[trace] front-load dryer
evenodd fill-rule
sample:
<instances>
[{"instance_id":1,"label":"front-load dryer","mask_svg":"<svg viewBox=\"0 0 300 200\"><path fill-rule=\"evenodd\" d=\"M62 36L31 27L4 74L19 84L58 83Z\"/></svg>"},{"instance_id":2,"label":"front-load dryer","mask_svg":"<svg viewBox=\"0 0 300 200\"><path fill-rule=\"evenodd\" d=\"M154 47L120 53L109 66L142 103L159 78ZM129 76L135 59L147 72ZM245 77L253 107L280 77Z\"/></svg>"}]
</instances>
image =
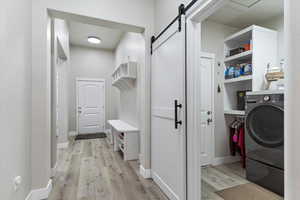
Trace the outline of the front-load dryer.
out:
<instances>
[{"instance_id":1,"label":"front-load dryer","mask_svg":"<svg viewBox=\"0 0 300 200\"><path fill-rule=\"evenodd\" d=\"M248 180L264 187L282 196L284 193L284 95L282 91L261 91L259 92L248 92L246 98L246 116L245 120L246 132L245 140L246 148L246 175Z\"/></svg>"}]
</instances>

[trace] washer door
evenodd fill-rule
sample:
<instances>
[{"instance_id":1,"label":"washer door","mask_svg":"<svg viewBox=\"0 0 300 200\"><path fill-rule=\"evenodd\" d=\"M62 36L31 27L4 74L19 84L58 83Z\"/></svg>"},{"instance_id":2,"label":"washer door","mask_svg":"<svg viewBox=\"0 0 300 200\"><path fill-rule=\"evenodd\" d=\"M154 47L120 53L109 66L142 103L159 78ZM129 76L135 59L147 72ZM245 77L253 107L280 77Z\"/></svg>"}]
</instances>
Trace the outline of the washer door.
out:
<instances>
[{"instance_id":1,"label":"washer door","mask_svg":"<svg viewBox=\"0 0 300 200\"><path fill-rule=\"evenodd\" d=\"M246 118L246 126L248 133L253 140L257 143L265 147L274 148L283 145L284 141L284 110L279 107L273 105L267 104L262 104L252 109L248 114Z\"/></svg>"}]
</instances>

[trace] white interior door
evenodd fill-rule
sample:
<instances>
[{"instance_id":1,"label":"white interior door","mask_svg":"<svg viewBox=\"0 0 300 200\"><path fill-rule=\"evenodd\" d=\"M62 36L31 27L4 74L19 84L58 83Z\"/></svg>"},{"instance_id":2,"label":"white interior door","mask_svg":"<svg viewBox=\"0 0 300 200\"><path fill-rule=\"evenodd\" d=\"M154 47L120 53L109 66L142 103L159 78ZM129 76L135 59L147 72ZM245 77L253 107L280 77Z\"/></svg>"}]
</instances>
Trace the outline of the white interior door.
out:
<instances>
[{"instance_id":1,"label":"white interior door","mask_svg":"<svg viewBox=\"0 0 300 200\"><path fill-rule=\"evenodd\" d=\"M90 80L77 80L77 101L78 133L80 134L84 134L104 132L105 126L105 85L104 81Z\"/></svg>"},{"instance_id":2,"label":"white interior door","mask_svg":"<svg viewBox=\"0 0 300 200\"><path fill-rule=\"evenodd\" d=\"M151 96L152 100L151 105L152 112L151 117L151 162L152 178L160 187L171 200L182 200L186 199L186 162L185 133L185 60L185 27L179 32L177 23L174 23L153 45L153 49L151 73ZM177 107L177 120L183 122L175 129L175 99L182 108Z\"/></svg>"},{"instance_id":3,"label":"white interior door","mask_svg":"<svg viewBox=\"0 0 300 200\"><path fill-rule=\"evenodd\" d=\"M199 110L200 110L199 114L198 119L200 119L200 127L197 129L200 131L201 139L201 145L200 143L201 151L201 165L203 166L211 164L213 156L214 150L214 135L213 129L214 125L213 118L213 93L214 91L213 86L214 78L213 74L214 70L214 54L203 53L201 54L200 65L197 73L198 75L198 84L199 97L200 101Z\"/></svg>"}]
</instances>

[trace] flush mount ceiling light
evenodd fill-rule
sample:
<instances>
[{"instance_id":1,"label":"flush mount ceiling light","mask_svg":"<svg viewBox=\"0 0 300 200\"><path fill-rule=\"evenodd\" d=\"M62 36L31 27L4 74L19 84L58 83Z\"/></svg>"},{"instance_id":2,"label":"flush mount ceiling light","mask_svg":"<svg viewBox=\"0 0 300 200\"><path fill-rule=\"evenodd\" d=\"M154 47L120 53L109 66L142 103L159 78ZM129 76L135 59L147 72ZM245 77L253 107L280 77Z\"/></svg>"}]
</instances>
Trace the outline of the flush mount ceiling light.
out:
<instances>
[{"instance_id":1,"label":"flush mount ceiling light","mask_svg":"<svg viewBox=\"0 0 300 200\"><path fill-rule=\"evenodd\" d=\"M89 36L88 38L88 42L94 44L100 44L101 43L101 39L97 37L93 36Z\"/></svg>"}]
</instances>

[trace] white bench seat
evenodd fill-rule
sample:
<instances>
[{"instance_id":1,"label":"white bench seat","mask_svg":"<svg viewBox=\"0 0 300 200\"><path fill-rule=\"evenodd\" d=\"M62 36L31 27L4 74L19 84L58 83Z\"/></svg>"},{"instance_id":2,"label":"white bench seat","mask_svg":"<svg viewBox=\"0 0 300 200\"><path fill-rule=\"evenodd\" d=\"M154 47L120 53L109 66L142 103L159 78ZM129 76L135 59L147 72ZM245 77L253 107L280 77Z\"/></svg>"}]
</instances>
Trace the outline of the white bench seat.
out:
<instances>
[{"instance_id":1,"label":"white bench seat","mask_svg":"<svg viewBox=\"0 0 300 200\"><path fill-rule=\"evenodd\" d=\"M121 120L108 120L108 123L111 127L111 136L113 141L114 151L119 151L120 149L123 153L123 156L125 161L130 160L137 160L139 156L139 129Z\"/></svg>"},{"instance_id":2,"label":"white bench seat","mask_svg":"<svg viewBox=\"0 0 300 200\"><path fill-rule=\"evenodd\" d=\"M125 122L121 120L108 120L108 122L113 128L119 132L133 132L140 131L137 128L132 126Z\"/></svg>"}]
</instances>

